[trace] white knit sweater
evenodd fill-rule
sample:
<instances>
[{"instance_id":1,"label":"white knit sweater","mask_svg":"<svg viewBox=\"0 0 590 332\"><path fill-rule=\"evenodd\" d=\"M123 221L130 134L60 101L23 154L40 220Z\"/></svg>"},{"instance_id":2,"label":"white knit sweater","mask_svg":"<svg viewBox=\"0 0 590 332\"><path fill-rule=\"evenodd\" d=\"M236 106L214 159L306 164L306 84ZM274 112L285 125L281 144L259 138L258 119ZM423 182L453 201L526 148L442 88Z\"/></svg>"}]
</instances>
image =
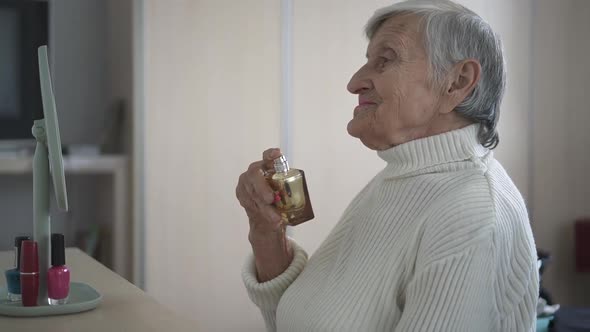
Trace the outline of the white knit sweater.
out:
<instances>
[{"instance_id":1,"label":"white knit sweater","mask_svg":"<svg viewBox=\"0 0 590 332\"><path fill-rule=\"evenodd\" d=\"M289 268L278 277L263 283L257 281L253 256L249 257L242 274L250 299L261 309L268 331L385 331L408 332L431 331L442 332L535 331L535 311L538 295L538 277L535 246L523 199L504 169L492 156L492 152L480 145L477 140L477 124L462 129L409 142L378 153L388 164L352 201L336 226L311 258L294 241L295 257Z\"/></svg>"}]
</instances>

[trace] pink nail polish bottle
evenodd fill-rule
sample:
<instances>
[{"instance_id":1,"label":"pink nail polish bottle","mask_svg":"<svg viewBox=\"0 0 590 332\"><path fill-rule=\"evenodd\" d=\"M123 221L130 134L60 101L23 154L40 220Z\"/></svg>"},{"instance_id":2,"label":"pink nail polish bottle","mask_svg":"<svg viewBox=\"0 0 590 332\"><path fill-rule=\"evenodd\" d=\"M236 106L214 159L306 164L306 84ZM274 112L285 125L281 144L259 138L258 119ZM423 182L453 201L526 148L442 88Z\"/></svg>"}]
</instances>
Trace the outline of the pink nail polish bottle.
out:
<instances>
[{"instance_id":1,"label":"pink nail polish bottle","mask_svg":"<svg viewBox=\"0 0 590 332\"><path fill-rule=\"evenodd\" d=\"M60 305L67 304L70 285L70 272L65 263L65 251L64 234L54 233L51 237L51 246L52 266L48 272L48 296L50 305Z\"/></svg>"}]
</instances>

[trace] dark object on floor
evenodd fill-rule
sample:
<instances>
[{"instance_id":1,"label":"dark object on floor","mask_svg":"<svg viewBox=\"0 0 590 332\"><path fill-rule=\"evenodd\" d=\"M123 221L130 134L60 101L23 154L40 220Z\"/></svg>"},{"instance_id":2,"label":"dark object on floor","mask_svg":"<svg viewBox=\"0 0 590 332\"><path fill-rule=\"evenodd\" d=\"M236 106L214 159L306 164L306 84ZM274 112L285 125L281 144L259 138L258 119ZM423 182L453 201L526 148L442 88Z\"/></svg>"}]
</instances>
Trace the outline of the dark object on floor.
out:
<instances>
[{"instance_id":1,"label":"dark object on floor","mask_svg":"<svg viewBox=\"0 0 590 332\"><path fill-rule=\"evenodd\" d=\"M590 308L564 307L566 308L560 308L555 314L554 318L549 326L549 331L554 332L590 332Z\"/></svg>"},{"instance_id":2,"label":"dark object on floor","mask_svg":"<svg viewBox=\"0 0 590 332\"><path fill-rule=\"evenodd\" d=\"M577 272L590 272L590 218L581 218L576 220L574 228L576 267Z\"/></svg>"},{"instance_id":3,"label":"dark object on floor","mask_svg":"<svg viewBox=\"0 0 590 332\"><path fill-rule=\"evenodd\" d=\"M548 306L549 305L554 305L552 297L548 291L543 287L542 280L542 276L548 264L551 260L551 256L550 253L541 249L537 249L537 253L538 259L541 263L539 270L540 284L540 292L539 296L545 300Z\"/></svg>"}]
</instances>

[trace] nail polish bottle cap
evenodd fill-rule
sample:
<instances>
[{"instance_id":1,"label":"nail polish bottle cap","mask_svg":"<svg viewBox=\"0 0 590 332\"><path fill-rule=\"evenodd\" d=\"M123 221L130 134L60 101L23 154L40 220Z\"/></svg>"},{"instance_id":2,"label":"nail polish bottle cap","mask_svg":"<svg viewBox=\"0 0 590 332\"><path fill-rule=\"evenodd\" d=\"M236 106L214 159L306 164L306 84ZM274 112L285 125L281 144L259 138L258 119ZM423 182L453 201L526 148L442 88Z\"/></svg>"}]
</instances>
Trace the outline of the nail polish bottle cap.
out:
<instances>
[{"instance_id":1,"label":"nail polish bottle cap","mask_svg":"<svg viewBox=\"0 0 590 332\"><path fill-rule=\"evenodd\" d=\"M60 233L53 233L51 237L51 266L61 266L65 265L65 244L64 235Z\"/></svg>"},{"instance_id":2,"label":"nail polish bottle cap","mask_svg":"<svg viewBox=\"0 0 590 332\"><path fill-rule=\"evenodd\" d=\"M35 272L39 272L39 263L37 242L30 240L23 240L21 248L21 261L20 272L29 273Z\"/></svg>"},{"instance_id":3,"label":"nail polish bottle cap","mask_svg":"<svg viewBox=\"0 0 590 332\"><path fill-rule=\"evenodd\" d=\"M26 240L30 240L30 236L17 236L19 237L15 237L15 239L14 246L16 250L15 265L16 269L20 271L20 265L21 265L20 261L21 257L21 250L22 242Z\"/></svg>"}]
</instances>

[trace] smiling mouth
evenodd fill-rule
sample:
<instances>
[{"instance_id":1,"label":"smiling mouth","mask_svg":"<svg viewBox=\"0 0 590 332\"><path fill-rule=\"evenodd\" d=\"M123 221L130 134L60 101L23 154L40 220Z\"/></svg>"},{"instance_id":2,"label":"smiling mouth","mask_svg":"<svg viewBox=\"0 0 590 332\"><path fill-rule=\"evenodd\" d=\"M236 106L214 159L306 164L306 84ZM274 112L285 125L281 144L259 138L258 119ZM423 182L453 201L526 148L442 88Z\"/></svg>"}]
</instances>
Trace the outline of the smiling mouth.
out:
<instances>
[{"instance_id":1,"label":"smiling mouth","mask_svg":"<svg viewBox=\"0 0 590 332\"><path fill-rule=\"evenodd\" d=\"M353 117L356 117L359 113L363 113L367 111L370 111L375 105L376 107L376 103L371 103L368 102L360 104L354 108Z\"/></svg>"}]
</instances>

